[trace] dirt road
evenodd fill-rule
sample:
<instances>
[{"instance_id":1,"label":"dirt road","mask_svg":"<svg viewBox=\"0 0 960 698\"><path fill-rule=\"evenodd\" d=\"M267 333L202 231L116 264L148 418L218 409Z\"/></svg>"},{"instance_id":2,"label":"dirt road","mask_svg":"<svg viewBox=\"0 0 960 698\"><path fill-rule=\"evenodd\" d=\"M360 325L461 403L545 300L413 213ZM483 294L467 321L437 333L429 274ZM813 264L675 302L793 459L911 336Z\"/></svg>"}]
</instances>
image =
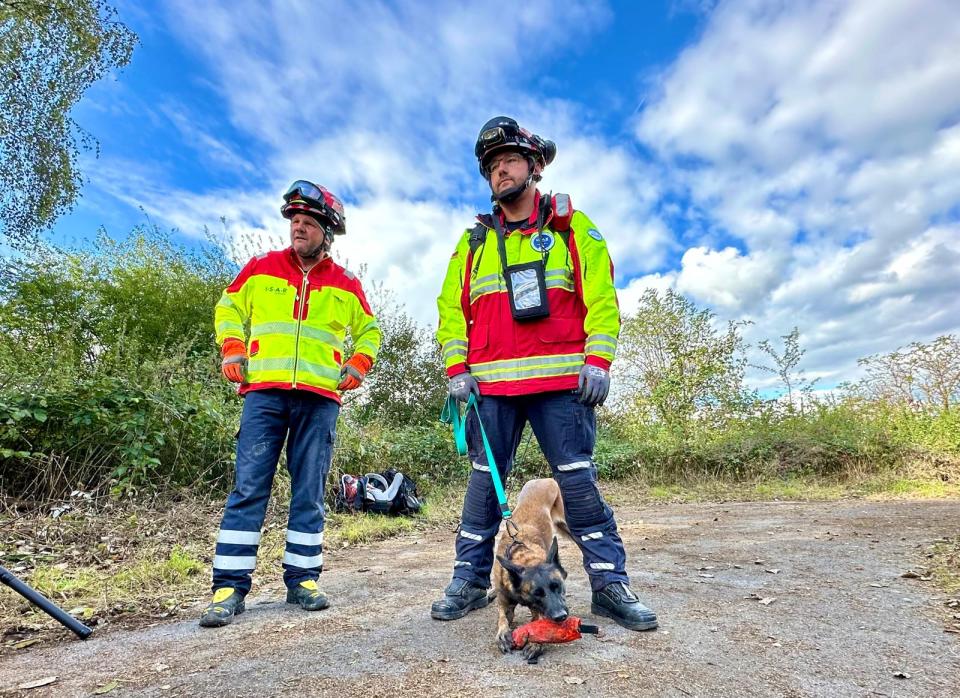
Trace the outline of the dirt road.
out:
<instances>
[{"instance_id":1,"label":"dirt road","mask_svg":"<svg viewBox=\"0 0 960 698\"><path fill-rule=\"evenodd\" d=\"M825 503L762 503L618 507L618 516L635 590L661 614L660 630L637 634L590 615L588 584L572 542L561 545L561 557L570 572L567 595L573 613L600 623L606 634L549 649L538 665L527 665L519 654L501 656L493 641L496 612L492 605L457 622L431 622L428 605L449 579L453 534L443 531L330 553L322 581L334 604L326 611L309 614L284 604L279 582L253 590L246 612L233 625L217 630L200 629L194 621L170 623L136 631L108 630L84 642L71 641L0 657L0 695L89 696L99 688L111 696L370 696L393 695L444 696L652 695L657 696L960 696L960 635L944 633L945 599L928 581L900 576L908 570L922 570L930 543L960 531L960 502L885 502L848 501ZM18 690L17 685L53 676L58 680L44 687Z\"/></svg>"}]
</instances>

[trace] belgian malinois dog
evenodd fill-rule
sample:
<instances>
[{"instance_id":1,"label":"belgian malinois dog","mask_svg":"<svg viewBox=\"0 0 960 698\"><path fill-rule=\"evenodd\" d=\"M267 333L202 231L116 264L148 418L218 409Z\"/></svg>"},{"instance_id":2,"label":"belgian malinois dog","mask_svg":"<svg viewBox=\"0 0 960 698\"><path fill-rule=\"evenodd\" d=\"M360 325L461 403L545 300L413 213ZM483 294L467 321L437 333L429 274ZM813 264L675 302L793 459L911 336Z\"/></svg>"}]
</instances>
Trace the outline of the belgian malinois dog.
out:
<instances>
[{"instance_id":1,"label":"belgian malinois dog","mask_svg":"<svg viewBox=\"0 0 960 698\"><path fill-rule=\"evenodd\" d=\"M534 620L544 617L559 622L565 621L569 614L565 598L565 579L567 575L559 560L557 534L559 530L569 537L560 490L554 479L539 479L526 482L519 495L511 518L516 528L509 525L500 535L493 572L494 585L498 606L497 645L505 653L512 651L512 625L517 604L530 608ZM543 644L531 643L524 648L524 658L534 664L543 651Z\"/></svg>"}]
</instances>

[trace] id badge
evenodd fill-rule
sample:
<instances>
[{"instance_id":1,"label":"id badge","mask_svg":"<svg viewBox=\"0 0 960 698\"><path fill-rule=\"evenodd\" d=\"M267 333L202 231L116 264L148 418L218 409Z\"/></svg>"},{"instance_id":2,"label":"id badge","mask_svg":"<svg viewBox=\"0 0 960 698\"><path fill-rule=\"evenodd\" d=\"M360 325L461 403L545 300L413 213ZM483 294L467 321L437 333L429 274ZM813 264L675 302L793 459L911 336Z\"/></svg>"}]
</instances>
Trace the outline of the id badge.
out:
<instances>
[{"instance_id":1,"label":"id badge","mask_svg":"<svg viewBox=\"0 0 960 698\"><path fill-rule=\"evenodd\" d=\"M511 266L506 268L507 284L512 315L515 320L520 321L539 319L549 316L549 306L546 292L544 268L543 264L540 260Z\"/></svg>"}]
</instances>

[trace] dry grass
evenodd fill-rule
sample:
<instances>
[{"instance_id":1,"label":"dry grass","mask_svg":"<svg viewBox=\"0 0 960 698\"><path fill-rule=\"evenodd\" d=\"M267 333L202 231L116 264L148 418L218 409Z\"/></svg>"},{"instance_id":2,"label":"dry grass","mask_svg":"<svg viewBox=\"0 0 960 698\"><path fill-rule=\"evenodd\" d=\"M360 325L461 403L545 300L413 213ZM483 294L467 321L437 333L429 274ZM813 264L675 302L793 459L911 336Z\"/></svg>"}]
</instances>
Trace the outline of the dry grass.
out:
<instances>
[{"instance_id":1,"label":"dry grass","mask_svg":"<svg viewBox=\"0 0 960 698\"><path fill-rule=\"evenodd\" d=\"M224 500L199 497L189 492L140 502L87 499L80 495L66 502L48 502L40 509L27 510L9 503L0 513L0 564L90 626L99 628L111 624L127 627L142 626L196 611L196 606L209 595L211 561ZM325 548L330 550L438 526L447 526L458 519L461 491L447 489L430 494L420 515L414 518L332 513L328 516ZM5 586L0 586L0 653L31 639L50 639L68 634L58 623ZM279 477L267 513L254 581L280 578L287 516L287 484Z\"/></svg>"}]
</instances>

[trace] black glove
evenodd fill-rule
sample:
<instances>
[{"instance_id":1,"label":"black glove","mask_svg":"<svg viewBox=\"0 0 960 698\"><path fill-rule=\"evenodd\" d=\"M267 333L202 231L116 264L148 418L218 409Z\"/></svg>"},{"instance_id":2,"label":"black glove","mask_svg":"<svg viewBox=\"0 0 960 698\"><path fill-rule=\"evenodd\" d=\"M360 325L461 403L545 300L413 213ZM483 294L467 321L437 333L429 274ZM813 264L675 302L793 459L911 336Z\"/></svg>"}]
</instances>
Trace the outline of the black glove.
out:
<instances>
[{"instance_id":1,"label":"black glove","mask_svg":"<svg viewBox=\"0 0 960 698\"><path fill-rule=\"evenodd\" d=\"M608 371L598 366L585 364L580 370L578 386L579 386L578 394L580 402L590 407L595 407L603 404L609 392L610 384L610 376Z\"/></svg>"},{"instance_id":2,"label":"black glove","mask_svg":"<svg viewBox=\"0 0 960 698\"><path fill-rule=\"evenodd\" d=\"M468 372L464 372L449 379L448 386L449 395L459 402L466 402L472 392L475 395L478 402L480 401L480 393L478 384L475 378Z\"/></svg>"}]
</instances>

